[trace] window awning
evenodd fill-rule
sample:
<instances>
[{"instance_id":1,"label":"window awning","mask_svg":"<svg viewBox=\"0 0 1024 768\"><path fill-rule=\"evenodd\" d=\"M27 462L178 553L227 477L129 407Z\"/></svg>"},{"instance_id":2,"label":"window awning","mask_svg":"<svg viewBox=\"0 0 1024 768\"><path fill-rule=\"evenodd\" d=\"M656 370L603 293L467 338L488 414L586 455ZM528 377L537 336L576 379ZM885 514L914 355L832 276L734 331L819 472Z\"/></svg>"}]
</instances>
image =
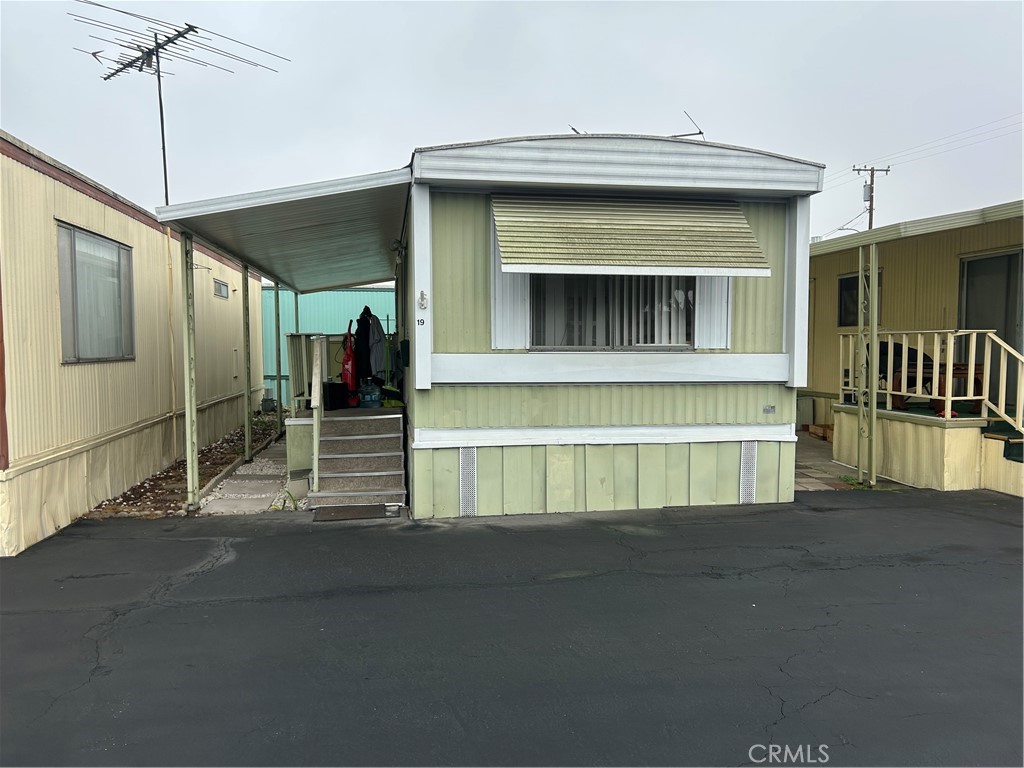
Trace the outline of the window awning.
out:
<instances>
[{"instance_id":1,"label":"window awning","mask_svg":"<svg viewBox=\"0 0 1024 768\"><path fill-rule=\"evenodd\" d=\"M617 199L493 195L492 207L503 272L566 274L604 274L771 276L770 266L737 202L664 201Z\"/></svg>"}]
</instances>

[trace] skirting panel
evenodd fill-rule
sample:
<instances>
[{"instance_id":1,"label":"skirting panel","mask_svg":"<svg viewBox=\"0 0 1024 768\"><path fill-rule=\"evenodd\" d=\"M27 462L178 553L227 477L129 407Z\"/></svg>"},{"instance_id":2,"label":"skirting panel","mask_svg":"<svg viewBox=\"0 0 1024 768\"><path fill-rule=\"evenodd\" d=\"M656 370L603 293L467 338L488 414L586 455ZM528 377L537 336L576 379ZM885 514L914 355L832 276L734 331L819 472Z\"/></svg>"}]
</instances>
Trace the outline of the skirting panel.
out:
<instances>
[{"instance_id":1,"label":"skirting panel","mask_svg":"<svg viewBox=\"0 0 1024 768\"><path fill-rule=\"evenodd\" d=\"M480 516L553 512L565 512L749 503L792 502L795 448L792 442L758 442L755 449L747 449L748 473L743 473L743 442L711 443L487 446L475 448L475 514ZM463 447L413 450L411 499L412 515L417 518L466 516L470 497L466 485L470 460Z\"/></svg>"}]
</instances>

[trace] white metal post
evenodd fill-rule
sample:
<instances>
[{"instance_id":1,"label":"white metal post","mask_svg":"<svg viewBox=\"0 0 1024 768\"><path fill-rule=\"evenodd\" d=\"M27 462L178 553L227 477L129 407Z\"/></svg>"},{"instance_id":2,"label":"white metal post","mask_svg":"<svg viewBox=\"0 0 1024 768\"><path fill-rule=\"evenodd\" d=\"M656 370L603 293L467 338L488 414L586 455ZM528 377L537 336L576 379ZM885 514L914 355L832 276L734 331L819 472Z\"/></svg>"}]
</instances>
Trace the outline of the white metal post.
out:
<instances>
[{"instance_id":1,"label":"white metal post","mask_svg":"<svg viewBox=\"0 0 1024 768\"><path fill-rule=\"evenodd\" d=\"M245 411L245 461L251 461L253 457L252 440L252 416L253 412L251 395L252 389L251 372L251 340L249 286L249 270L248 265L243 265L242 274L243 347L245 366L245 391L243 399Z\"/></svg>"},{"instance_id":2,"label":"white metal post","mask_svg":"<svg viewBox=\"0 0 1024 768\"><path fill-rule=\"evenodd\" d=\"M194 270L193 237L189 232L183 232L181 236L183 319L184 414L185 454L187 475L186 498L186 511L190 513L198 510L199 500L196 371L195 333Z\"/></svg>"},{"instance_id":3,"label":"white metal post","mask_svg":"<svg viewBox=\"0 0 1024 768\"><path fill-rule=\"evenodd\" d=\"M276 380L276 435L280 436L282 429L282 405L281 352L280 344L281 336L280 297L280 288L279 283L275 282L274 285L275 346Z\"/></svg>"},{"instance_id":4,"label":"white metal post","mask_svg":"<svg viewBox=\"0 0 1024 768\"><path fill-rule=\"evenodd\" d=\"M876 483L876 443L878 384L879 375L878 364L879 359L878 338L878 244L872 243L869 250L869 300L868 305L869 317L870 355L868 376L869 406L868 461L869 484L873 487ZM892 349L890 344L888 351L891 360Z\"/></svg>"}]
</instances>

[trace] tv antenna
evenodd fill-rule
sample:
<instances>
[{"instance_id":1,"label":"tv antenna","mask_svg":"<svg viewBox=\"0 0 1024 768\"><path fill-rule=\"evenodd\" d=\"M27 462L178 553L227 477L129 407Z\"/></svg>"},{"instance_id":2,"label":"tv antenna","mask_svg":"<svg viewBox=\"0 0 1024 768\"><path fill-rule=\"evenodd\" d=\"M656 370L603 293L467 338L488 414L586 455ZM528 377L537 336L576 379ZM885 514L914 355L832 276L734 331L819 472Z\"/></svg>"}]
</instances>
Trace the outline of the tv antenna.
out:
<instances>
[{"instance_id":1,"label":"tv antenna","mask_svg":"<svg viewBox=\"0 0 1024 768\"><path fill-rule=\"evenodd\" d=\"M155 76L157 81L163 169L164 204L169 205L167 161L162 83L163 77L175 74L162 69L162 61L188 63L233 74L227 66L249 66L274 72L278 71L259 60L267 56L287 62L291 59L192 24L179 25L88 0L75 1L106 12L124 15L130 18L119 24L74 13L68 13L74 20L102 31L107 37L91 34L90 38L115 46L113 54L104 56L106 49L94 50L74 49L91 57L108 69L101 77L106 81L126 73L137 71ZM204 57L213 57L214 61L205 61Z\"/></svg>"},{"instance_id":2,"label":"tv antenna","mask_svg":"<svg viewBox=\"0 0 1024 768\"><path fill-rule=\"evenodd\" d=\"M704 133L690 115L684 109L683 112L697 130L696 131L682 134L670 135L669 138L679 138L695 136L700 136L705 142Z\"/></svg>"}]
</instances>

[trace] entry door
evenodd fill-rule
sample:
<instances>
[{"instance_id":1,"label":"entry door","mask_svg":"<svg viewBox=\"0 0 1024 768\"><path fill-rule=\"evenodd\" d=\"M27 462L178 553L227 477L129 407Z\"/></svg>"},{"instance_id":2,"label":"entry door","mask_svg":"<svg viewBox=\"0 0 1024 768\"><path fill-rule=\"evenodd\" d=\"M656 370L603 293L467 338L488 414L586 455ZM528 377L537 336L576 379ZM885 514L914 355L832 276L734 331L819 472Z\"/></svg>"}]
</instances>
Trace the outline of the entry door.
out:
<instances>
[{"instance_id":1,"label":"entry door","mask_svg":"<svg viewBox=\"0 0 1024 768\"><path fill-rule=\"evenodd\" d=\"M995 329L999 337L1019 351L1022 351L1022 306L1021 252L968 259L961 261L961 296L960 327L964 329ZM993 366L989 396L993 401L998 395L999 369L999 356L993 350ZM1016 403L1016 376L1007 375L1007 403Z\"/></svg>"}]
</instances>

